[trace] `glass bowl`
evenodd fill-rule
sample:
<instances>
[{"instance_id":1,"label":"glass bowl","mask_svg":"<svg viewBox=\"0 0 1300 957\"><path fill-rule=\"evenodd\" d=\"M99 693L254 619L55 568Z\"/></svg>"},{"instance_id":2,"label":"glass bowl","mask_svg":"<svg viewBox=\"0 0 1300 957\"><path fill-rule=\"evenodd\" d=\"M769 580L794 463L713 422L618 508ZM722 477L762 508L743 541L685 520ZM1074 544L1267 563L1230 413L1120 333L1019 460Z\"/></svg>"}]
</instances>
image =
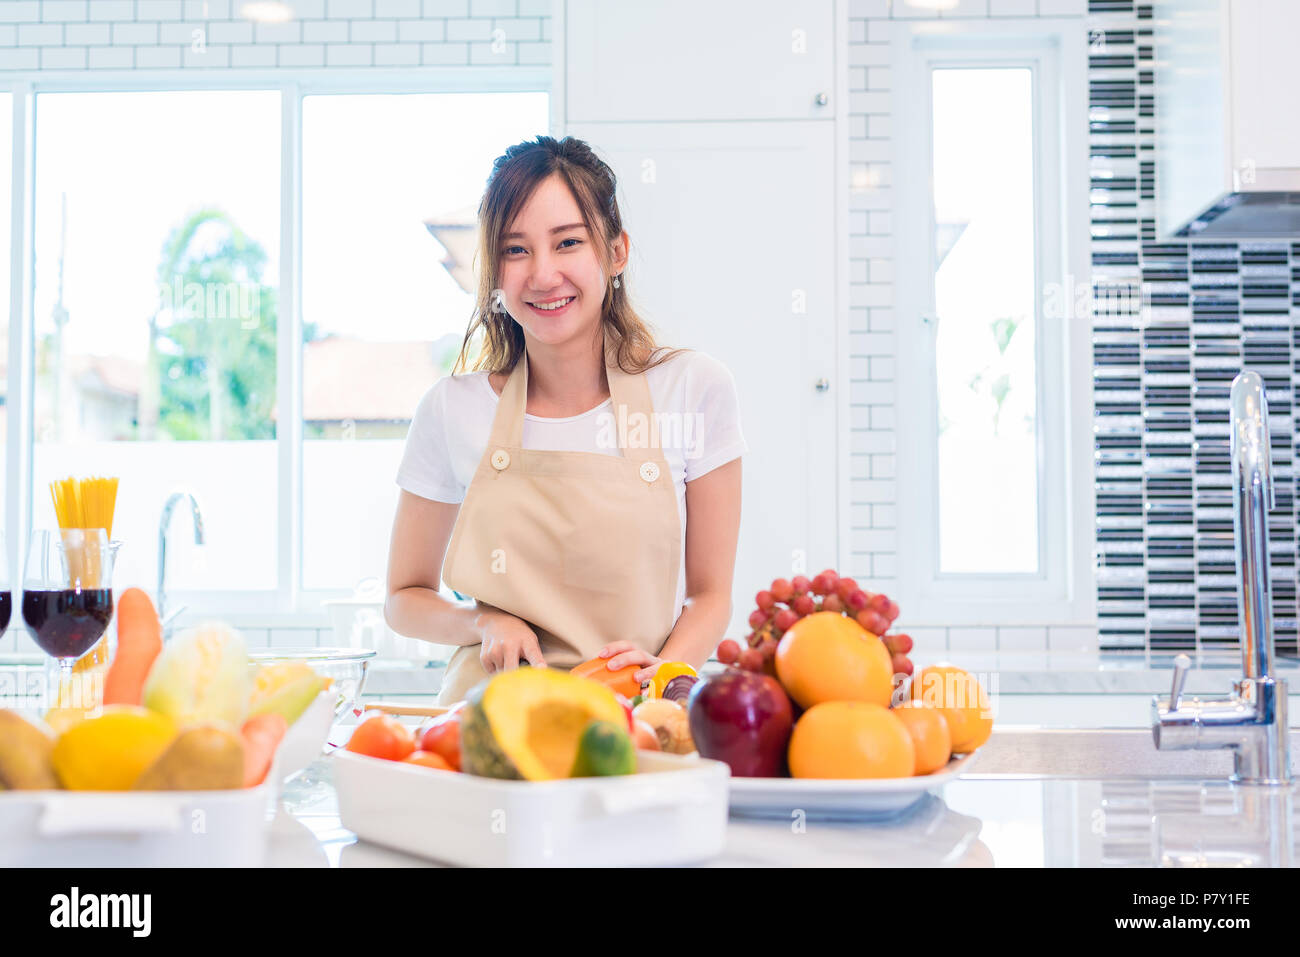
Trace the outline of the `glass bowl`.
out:
<instances>
[{"instance_id":1,"label":"glass bowl","mask_svg":"<svg viewBox=\"0 0 1300 957\"><path fill-rule=\"evenodd\" d=\"M324 647L284 648L250 652L248 656L250 662L259 665L292 662L304 662L319 675L333 679L332 688L337 694L334 710L334 716L336 721L352 709L361 695L370 661L377 655L373 649L359 649Z\"/></svg>"}]
</instances>

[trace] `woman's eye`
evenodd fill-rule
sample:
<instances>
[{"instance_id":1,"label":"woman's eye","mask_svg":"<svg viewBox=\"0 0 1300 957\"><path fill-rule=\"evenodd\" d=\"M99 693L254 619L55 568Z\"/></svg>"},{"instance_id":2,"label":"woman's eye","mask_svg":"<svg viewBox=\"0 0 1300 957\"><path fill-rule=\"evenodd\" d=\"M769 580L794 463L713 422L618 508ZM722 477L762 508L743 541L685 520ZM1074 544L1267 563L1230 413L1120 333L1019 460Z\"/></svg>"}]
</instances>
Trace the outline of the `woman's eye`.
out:
<instances>
[{"instance_id":1,"label":"woman's eye","mask_svg":"<svg viewBox=\"0 0 1300 957\"><path fill-rule=\"evenodd\" d=\"M571 243L580 244L581 240L574 238L567 238L561 242L561 247L563 247L565 243Z\"/></svg>"},{"instance_id":2,"label":"woman's eye","mask_svg":"<svg viewBox=\"0 0 1300 957\"><path fill-rule=\"evenodd\" d=\"M511 246L503 250L503 254L507 255L511 255L518 251L522 253L523 249L521 246Z\"/></svg>"}]
</instances>

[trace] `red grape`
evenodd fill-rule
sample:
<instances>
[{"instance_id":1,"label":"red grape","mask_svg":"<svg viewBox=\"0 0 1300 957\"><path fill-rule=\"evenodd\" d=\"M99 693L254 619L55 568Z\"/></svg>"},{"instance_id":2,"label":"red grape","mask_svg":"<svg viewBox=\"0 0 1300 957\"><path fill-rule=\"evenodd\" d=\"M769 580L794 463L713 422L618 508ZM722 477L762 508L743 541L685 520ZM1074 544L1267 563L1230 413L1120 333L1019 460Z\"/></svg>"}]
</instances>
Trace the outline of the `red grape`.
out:
<instances>
[{"instance_id":1,"label":"red grape","mask_svg":"<svg viewBox=\"0 0 1300 957\"><path fill-rule=\"evenodd\" d=\"M894 653L891 658L893 669L895 674L901 673L909 675L913 674L913 665L909 658L900 653Z\"/></svg>"},{"instance_id":2,"label":"red grape","mask_svg":"<svg viewBox=\"0 0 1300 957\"><path fill-rule=\"evenodd\" d=\"M777 612L774 620L774 624L777 630L781 632L788 631L798 620L798 615L792 610L788 608L784 608Z\"/></svg>"},{"instance_id":3,"label":"red grape","mask_svg":"<svg viewBox=\"0 0 1300 957\"><path fill-rule=\"evenodd\" d=\"M888 609L885 613L885 616L891 623L897 619L900 613L900 609L897 603L891 600L890 599Z\"/></svg>"},{"instance_id":4,"label":"red grape","mask_svg":"<svg viewBox=\"0 0 1300 957\"><path fill-rule=\"evenodd\" d=\"M748 621L749 626L753 629L760 629L767 621L769 616L765 611L757 610L750 614Z\"/></svg>"},{"instance_id":5,"label":"red grape","mask_svg":"<svg viewBox=\"0 0 1300 957\"><path fill-rule=\"evenodd\" d=\"M850 594L846 600L846 605L851 611L855 613L868 607L869 600L865 592L859 589Z\"/></svg>"},{"instance_id":6,"label":"red grape","mask_svg":"<svg viewBox=\"0 0 1300 957\"><path fill-rule=\"evenodd\" d=\"M839 613L844 612L844 604L837 594L829 594L823 599L822 606L822 610Z\"/></svg>"},{"instance_id":7,"label":"red grape","mask_svg":"<svg viewBox=\"0 0 1300 957\"><path fill-rule=\"evenodd\" d=\"M763 657L760 651L751 647L742 652L739 657L739 667L745 670L756 672L761 671L763 667Z\"/></svg>"},{"instance_id":8,"label":"red grape","mask_svg":"<svg viewBox=\"0 0 1300 957\"><path fill-rule=\"evenodd\" d=\"M898 653L905 654L909 653L913 648L913 641L910 636L904 633L900 633L891 636L892 642L892 650Z\"/></svg>"},{"instance_id":9,"label":"red grape","mask_svg":"<svg viewBox=\"0 0 1300 957\"><path fill-rule=\"evenodd\" d=\"M802 594L795 597L790 607L796 614L801 617L811 614L816 610L815 602L811 596L807 594Z\"/></svg>"},{"instance_id":10,"label":"red grape","mask_svg":"<svg viewBox=\"0 0 1300 957\"><path fill-rule=\"evenodd\" d=\"M726 639L719 644L716 654L718 660L724 664L732 664L736 662L741 654L739 644L734 640L730 639Z\"/></svg>"},{"instance_id":11,"label":"red grape","mask_svg":"<svg viewBox=\"0 0 1300 957\"><path fill-rule=\"evenodd\" d=\"M765 661L770 661L774 659L778 643L775 639L769 637L763 640L760 644L758 649L760 653Z\"/></svg>"},{"instance_id":12,"label":"red grape","mask_svg":"<svg viewBox=\"0 0 1300 957\"><path fill-rule=\"evenodd\" d=\"M826 572L822 572L813 578L811 585L811 589L813 593L819 596L824 596L830 594L834 589L834 580L833 575Z\"/></svg>"},{"instance_id":13,"label":"red grape","mask_svg":"<svg viewBox=\"0 0 1300 957\"><path fill-rule=\"evenodd\" d=\"M868 606L872 611L878 614L885 615L888 610L890 601L883 593L877 593L870 596Z\"/></svg>"},{"instance_id":14,"label":"red grape","mask_svg":"<svg viewBox=\"0 0 1300 957\"><path fill-rule=\"evenodd\" d=\"M787 579L775 579L771 586L770 592L775 600L779 602L785 602L789 601L793 594L793 586Z\"/></svg>"},{"instance_id":15,"label":"red grape","mask_svg":"<svg viewBox=\"0 0 1300 957\"><path fill-rule=\"evenodd\" d=\"M759 609L765 612L770 611L775 603L775 599L770 591L762 590L757 593L756 598L756 603Z\"/></svg>"},{"instance_id":16,"label":"red grape","mask_svg":"<svg viewBox=\"0 0 1300 957\"><path fill-rule=\"evenodd\" d=\"M795 595L805 594L809 591L811 586L809 580L806 576L800 575L794 577L791 582L792 589Z\"/></svg>"},{"instance_id":17,"label":"red grape","mask_svg":"<svg viewBox=\"0 0 1300 957\"><path fill-rule=\"evenodd\" d=\"M877 636L881 636L887 631L888 623L878 614L869 610L858 611L855 617L859 625L869 632Z\"/></svg>"},{"instance_id":18,"label":"red grape","mask_svg":"<svg viewBox=\"0 0 1300 957\"><path fill-rule=\"evenodd\" d=\"M847 601L850 595L854 592L859 590L859 586L854 579L846 577L838 579L835 586L835 592L842 600Z\"/></svg>"}]
</instances>

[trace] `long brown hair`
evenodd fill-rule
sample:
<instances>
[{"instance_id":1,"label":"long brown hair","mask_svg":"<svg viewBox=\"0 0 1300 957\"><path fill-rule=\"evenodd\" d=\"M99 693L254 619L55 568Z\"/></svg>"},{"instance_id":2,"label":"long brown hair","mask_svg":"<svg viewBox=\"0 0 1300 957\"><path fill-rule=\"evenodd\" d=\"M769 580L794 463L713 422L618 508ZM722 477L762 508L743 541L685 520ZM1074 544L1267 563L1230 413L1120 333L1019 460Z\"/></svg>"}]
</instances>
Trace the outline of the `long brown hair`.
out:
<instances>
[{"instance_id":1,"label":"long brown hair","mask_svg":"<svg viewBox=\"0 0 1300 957\"><path fill-rule=\"evenodd\" d=\"M617 180L611 168L597 156L586 142L572 137L557 140L547 135L511 146L495 160L478 212L478 290L474 310L453 371L475 370L493 373L511 370L526 350L523 329L497 300L496 281L499 274L501 237L542 181L552 175L559 175L574 196L606 277L612 272L612 244L624 231L615 193ZM608 281L600 315L608 346L615 347L618 366L627 373L642 373L682 350L658 350L651 329L630 303L626 273L617 289ZM476 338L481 340L474 359L468 358Z\"/></svg>"}]
</instances>

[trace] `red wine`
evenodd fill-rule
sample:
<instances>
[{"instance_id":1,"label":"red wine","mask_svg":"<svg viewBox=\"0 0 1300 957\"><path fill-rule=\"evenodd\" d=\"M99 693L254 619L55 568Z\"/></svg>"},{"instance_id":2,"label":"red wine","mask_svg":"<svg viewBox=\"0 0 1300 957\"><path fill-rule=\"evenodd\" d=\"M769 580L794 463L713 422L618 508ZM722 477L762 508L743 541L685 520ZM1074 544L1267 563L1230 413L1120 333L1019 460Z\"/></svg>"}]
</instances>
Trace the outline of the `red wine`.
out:
<instances>
[{"instance_id":1,"label":"red wine","mask_svg":"<svg viewBox=\"0 0 1300 957\"><path fill-rule=\"evenodd\" d=\"M12 605L11 591L4 590L0 592L0 634L7 628L11 617Z\"/></svg>"},{"instance_id":2,"label":"red wine","mask_svg":"<svg viewBox=\"0 0 1300 957\"><path fill-rule=\"evenodd\" d=\"M29 632L37 644L47 653L58 658L78 658L92 648L103 634L112 616L113 598L111 589L23 590L22 614Z\"/></svg>"}]
</instances>

